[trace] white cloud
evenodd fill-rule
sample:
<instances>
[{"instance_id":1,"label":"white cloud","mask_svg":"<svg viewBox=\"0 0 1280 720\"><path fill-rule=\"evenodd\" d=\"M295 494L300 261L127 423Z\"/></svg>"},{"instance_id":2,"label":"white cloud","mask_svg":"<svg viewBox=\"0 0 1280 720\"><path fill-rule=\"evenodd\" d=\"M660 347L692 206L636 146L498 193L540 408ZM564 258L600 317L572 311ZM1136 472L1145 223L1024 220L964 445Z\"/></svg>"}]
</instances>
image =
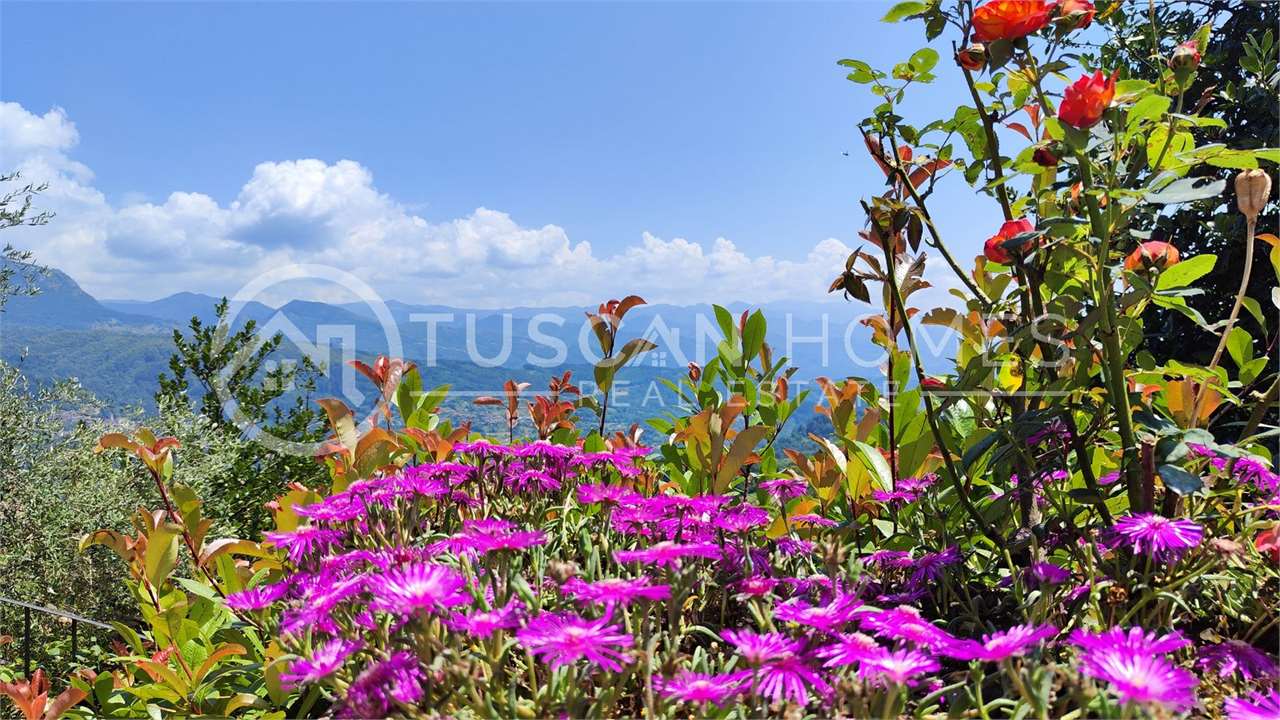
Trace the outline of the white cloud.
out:
<instances>
[{"instance_id":1,"label":"white cloud","mask_svg":"<svg viewBox=\"0 0 1280 720\"><path fill-rule=\"evenodd\" d=\"M91 170L71 158L79 137L76 126L59 107L37 116L15 103L0 103L0 167L22 170L25 180L50 182L41 204L58 215L47 227L9 230L7 240L33 250L40 261L65 270L98 297L151 299L182 290L229 294L262 273L293 263L329 264L363 279L389 299L471 306L582 304L635 292L654 302L752 301L820 298L851 249L837 238L822 239L810 248L793 247L794 257L750 256L725 237L706 245L682 238L662 239L645 232L637 243L611 255L598 255L588 242L573 242L560 226L524 227L505 212L482 207L463 218L432 222L376 188L372 172L355 161L306 159L258 164L233 201L225 205L200 192L174 192L161 203L129 202L113 205L93 187Z\"/></svg>"}]
</instances>

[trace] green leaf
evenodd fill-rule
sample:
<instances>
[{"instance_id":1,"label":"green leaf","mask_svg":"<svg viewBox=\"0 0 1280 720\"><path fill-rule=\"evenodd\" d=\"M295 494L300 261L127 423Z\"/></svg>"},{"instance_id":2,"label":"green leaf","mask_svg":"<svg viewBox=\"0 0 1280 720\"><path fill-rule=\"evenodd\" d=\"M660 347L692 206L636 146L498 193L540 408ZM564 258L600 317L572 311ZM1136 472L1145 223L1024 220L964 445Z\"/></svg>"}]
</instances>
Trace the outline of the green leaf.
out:
<instances>
[{"instance_id":1,"label":"green leaf","mask_svg":"<svg viewBox=\"0 0 1280 720\"><path fill-rule=\"evenodd\" d=\"M1220 196L1226 188L1226 179L1212 180L1208 178L1184 178L1171 183L1159 191L1145 193L1144 198L1147 202L1155 204L1175 204L1195 201Z\"/></svg>"},{"instance_id":2,"label":"green leaf","mask_svg":"<svg viewBox=\"0 0 1280 720\"><path fill-rule=\"evenodd\" d=\"M1227 342L1227 351L1238 368L1242 368L1253 360L1253 338L1248 332L1239 326L1235 326L1228 335Z\"/></svg>"},{"instance_id":3,"label":"green leaf","mask_svg":"<svg viewBox=\"0 0 1280 720\"><path fill-rule=\"evenodd\" d=\"M154 587L162 585L176 564L178 557L178 543L181 527L173 523L164 523L151 532L147 539L147 548L144 559L144 571L147 579Z\"/></svg>"},{"instance_id":4,"label":"green leaf","mask_svg":"<svg viewBox=\"0 0 1280 720\"><path fill-rule=\"evenodd\" d=\"M1195 149L1194 138L1190 132L1182 130L1175 131L1171 136L1167 126L1162 125L1154 128L1148 137L1146 145L1148 164L1153 167L1158 159L1160 163L1159 169L1169 168L1179 164L1177 156Z\"/></svg>"},{"instance_id":5,"label":"green leaf","mask_svg":"<svg viewBox=\"0 0 1280 720\"><path fill-rule=\"evenodd\" d=\"M1131 132L1140 122L1158 120L1169 110L1172 100L1167 96L1155 94L1145 96L1130 108L1126 117L1126 127Z\"/></svg>"},{"instance_id":6,"label":"green leaf","mask_svg":"<svg viewBox=\"0 0 1280 720\"><path fill-rule=\"evenodd\" d=\"M1201 254L1180 262L1165 270L1161 273L1156 283L1156 289L1161 291L1185 287L1212 271L1216 263L1216 254Z\"/></svg>"},{"instance_id":7,"label":"green leaf","mask_svg":"<svg viewBox=\"0 0 1280 720\"><path fill-rule=\"evenodd\" d=\"M1180 495L1190 495L1203 489L1204 485L1203 480L1199 477L1190 473L1178 466L1165 464L1158 467L1158 472L1167 488Z\"/></svg>"},{"instance_id":8,"label":"green leaf","mask_svg":"<svg viewBox=\"0 0 1280 720\"><path fill-rule=\"evenodd\" d=\"M917 51L910 57L909 62L910 66L918 73L926 73L936 66L939 60L939 54L935 49L925 47Z\"/></svg>"},{"instance_id":9,"label":"green leaf","mask_svg":"<svg viewBox=\"0 0 1280 720\"><path fill-rule=\"evenodd\" d=\"M1257 159L1264 160L1275 163L1280 163L1280 148L1265 148L1261 149L1253 150L1253 154Z\"/></svg>"},{"instance_id":10,"label":"green leaf","mask_svg":"<svg viewBox=\"0 0 1280 720\"><path fill-rule=\"evenodd\" d=\"M748 317L742 337L744 360L751 361L761 350L766 335L766 321L762 311L757 310Z\"/></svg>"},{"instance_id":11,"label":"green leaf","mask_svg":"<svg viewBox=\"0 0 1280 720\"><path fill-rule=\"evenodd\" d=\"M1210 165L1223 168L1236 169L1253 169L1259 167L1255 154L1249 151L1224 149L1207 157L1205 161Z\"/></svg>"},{"instance_id":12,"label":"green leaf","mask_svg":"<svg viewBox=\"0 0 1280 720\"><path fill-rule=\"evenodd\" d=\"M892 472L885 458L877 449L862 441L853 440L852 445L854 449L854 453L862 464L870 473L880 490L889 490L892 486Z\"/></svg>"},{"instance_id":13,"label":"green leaf","mask_svg":"<svg viewBox=\"0 0 1280 720\"><path fill-rule=\"evenodd\" d=\"M895 23L909 16L923 13L927 8L925 3L912 0L896 3L882 19L882 22Z\"/></svg>"}]
</instances>

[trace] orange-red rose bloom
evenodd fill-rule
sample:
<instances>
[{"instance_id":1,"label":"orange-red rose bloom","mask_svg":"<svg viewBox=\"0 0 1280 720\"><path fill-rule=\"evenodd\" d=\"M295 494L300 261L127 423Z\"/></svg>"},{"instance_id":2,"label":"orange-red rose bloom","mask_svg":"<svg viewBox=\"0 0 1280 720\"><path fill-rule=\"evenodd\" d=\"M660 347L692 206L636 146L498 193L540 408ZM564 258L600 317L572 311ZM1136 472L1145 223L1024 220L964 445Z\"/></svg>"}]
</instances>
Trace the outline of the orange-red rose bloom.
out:
<instances>
[{"instance_id":1,"label":"orange-red rose bloom","mask_svg":"<svg viewBox=\"0 0 1280 720\"><path fill-rule=\"evenodd\" d=\"M1161 241L1149 241L1141 244L1127 257L1124 263L1124 268L1129 271L1134 271L1146 268L1157 268L1164 269L1177 263L1180 259L1179 251L1172 244Z\"/></svg>"},{"instance_id":2,"label":"orange-red rose bloom","mask_svg":"<svg viewBox=\"0 0 1280 720\"><path fill-rule=\"evenodd\" d=\"M1038 31L1048 23L1052 5L1047 4L1042 0L989 0L974 11L972 22L974 37L977 41L987 43L999 40L1014 40Z\"/></svg>"},{"instance_id":3,"label":"orange-red rose bloom","mask_svg":"<svg viewBox=\"0 0 1280 720\"><path fill-rule=\"evenodd\" d=\"M1116 86L1116 77L1114 73L1108 79L1099 71L1092 76L1085 75L1066 88L1058 113L1059 120L1078 129L1086 129L1097 123L1114 98Z\"/></svg>"},{"instance_id":4,"label":"orange-red rose bloom","mask_svg":"<svg viewBox=\"0 0 1280 720\"><path fill-rule=\"evenodd\" d=\"M1269 529L1261 531L1255 538L1255 546L1259 553L1270 556L1272 563L1280 563L1280 524Z\"/></svg>"},{"instance_id":5,"label":"orange-red rose bloom","mask_svg":"<svg viewBox=\"0 0 1280 720\"><path fill-rule=\"evenodd\" d=\"M1015 220L1005 222L998 233L985 241L984 246L984 257L993 262L1008 265L1012 259L1011 253L1003 246L1004 242L1020 234L1033 231L1035 226L1026 217Z\"/></svg>"},{"instance_id":6,"label":"orange-red rose bloom","mask_svg":"<svg viewBox=\"0 0 1280 720\"><path fill-rule=\"evenodd\" d=\"M1096 11L1093 3L1088 0L1059 0L1056 6L1060 27L1073 30L1087 28L1091 23Z\"/></svg>"}]
</instances>

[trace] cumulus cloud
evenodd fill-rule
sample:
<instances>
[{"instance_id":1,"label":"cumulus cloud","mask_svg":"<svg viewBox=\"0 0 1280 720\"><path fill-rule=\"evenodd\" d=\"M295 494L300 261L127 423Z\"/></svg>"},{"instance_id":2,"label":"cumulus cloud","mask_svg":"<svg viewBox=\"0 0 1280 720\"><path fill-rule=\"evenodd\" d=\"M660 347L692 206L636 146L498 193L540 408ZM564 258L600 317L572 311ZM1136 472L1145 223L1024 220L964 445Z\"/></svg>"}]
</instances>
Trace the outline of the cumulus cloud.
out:
<instances>
[{"instance_id":1,"label":"cumulus cloud","mask_svg":"<svg viewBox=\"0 0 1280 720\"><path fill-rule=\"evenodd\" d=\"M793 257L750 256L724 237L706 244L677 237L665 240L645 232L635 244L602 256L587 242L574 242L560 226L525 227L507 213L482 206L463 218L431 221L378 189L372 173L356 161L303 159L258 164L233 200L225 205L200 192L175 191L160 203L138 202L110 203L93 185L92 171L72 158L80 132L60 107L38 116L14 102L0 103L0 168L20 170L27 181L50 183L41 204L58 215L47 227L14 229L6 239L35 252L41 261L67 271L98 297L151 299L182 290L229 294L261 274L298 262L339 267L372 285L388 299L470 306L582 304L623 293L641 293L652 302L763 301L822 298L831 276L851 250L837 238L822 239Z\"/></svg>"}]
</instances>

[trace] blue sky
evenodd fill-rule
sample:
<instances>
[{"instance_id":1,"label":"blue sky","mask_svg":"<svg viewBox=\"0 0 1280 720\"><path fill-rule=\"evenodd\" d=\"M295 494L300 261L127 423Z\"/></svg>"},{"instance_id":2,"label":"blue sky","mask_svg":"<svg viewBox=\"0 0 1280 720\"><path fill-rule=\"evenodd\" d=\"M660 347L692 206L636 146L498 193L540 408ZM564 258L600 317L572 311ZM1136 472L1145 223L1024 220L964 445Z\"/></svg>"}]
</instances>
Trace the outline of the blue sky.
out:
<instances>
[{"instance_id":1,"label":"blue sky","mask_svg":"<svg viewBox=\"0 0 1280 720\"><path fill-rule=\"evenodd\" d=\"M178 289L231 292L253 272L289 261L340 263L371 284L421 258L415 281L393 289L406 300L485 299L476 282L514 287L503 299L535 304L579 300L601 290L594 281L572 289L573 272L539 272L539 265L575 266L588 275L635 269L635 284L669 301L695 291L740 292L723 300L778 299L778 287L738 278L775 269L797 297L817 297L822 280L803 281L841 249L825 240L857 245L858 198L876 192L881 178L857 147L855 125L874 103L865 89L847 82L834 61L852 55L887 67L923 44L920 25L879 23L889 3L390 4L200 3L4 3L0 7L0 95L11 118L3 160L71 187L50 193L59 215L55 225L17 240L43 245L93 292L108 296L153 297ZM948 107L962 100L945 59L939 83L922 94L915 108ZM945 221L973 219L956 176L935 212ZM670 266L700 268L664 281L639 277ZM965 253L977 251L984 230L956 236ZM36 126L41 138L13 140Z\"/></svg>"}]
</instances>

